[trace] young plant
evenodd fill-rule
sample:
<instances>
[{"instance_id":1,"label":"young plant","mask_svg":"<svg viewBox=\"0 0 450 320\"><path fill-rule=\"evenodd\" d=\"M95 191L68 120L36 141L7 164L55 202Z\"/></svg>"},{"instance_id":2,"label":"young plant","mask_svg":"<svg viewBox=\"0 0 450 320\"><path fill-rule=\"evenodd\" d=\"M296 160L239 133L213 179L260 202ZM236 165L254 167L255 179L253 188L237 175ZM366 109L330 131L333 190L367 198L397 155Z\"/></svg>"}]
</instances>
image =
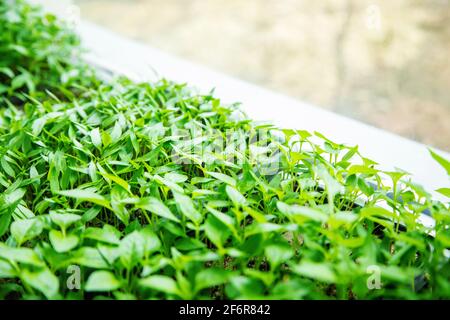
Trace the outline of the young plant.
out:
<instances>
[{"instance_id":1,"label":"young plant","mask_svg":"<svg viewBox=\"0 0 450 320\"><path fill-rule=\"evenodd\" d=\"M242 116L237 105L224 105L211 94L202 95L187 86L162 79L155 83L135 83L124 77L101 81L80 59L77 38L63 23L20 0L0 2L1 71L0 114L0 297L15 299L152 299L423 299L450 298L450 266L448 252L450 245L450 204L436 201L423 188L410 181L404 172L384 172L378 169L375 162L362 156L356 147L336 143L320 134L256 124ZM434 218L433 226L423 225L418 218L424 214ZM445 167L449 161L435 156Z\"/></svg>"}]
</instances>

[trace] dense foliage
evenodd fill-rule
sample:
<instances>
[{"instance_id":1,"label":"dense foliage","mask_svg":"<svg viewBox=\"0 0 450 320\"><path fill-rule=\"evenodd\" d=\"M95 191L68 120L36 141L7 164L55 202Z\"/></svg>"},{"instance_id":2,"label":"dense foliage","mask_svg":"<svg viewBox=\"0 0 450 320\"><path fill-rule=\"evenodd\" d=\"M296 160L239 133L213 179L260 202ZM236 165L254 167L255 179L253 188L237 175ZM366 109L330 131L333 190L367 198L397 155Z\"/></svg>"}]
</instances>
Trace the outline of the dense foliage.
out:
<instances>
[{"instance_id":1,"label":"dense foliage","mask_svg":"<svg viewBox=\"0 0 450 320\"><path fill-rule=\"evenodd\" d=\"M296 130L284 130L255 124L241 114L237 105L226 106L211 95L200 95L193 88L163 80L157 83L134 83L127 79L99 80L79 57L78 40L62 23L23 2L2 0L0 8L0 298L89 299L93 298L140 299L156 298L296 299L450 298L450 265L447 250L450 246L450 204L436 201L423 189L409 180L405 172L384 172L376 169L376 163L360 155L357 148L335 143L319 134ZM422 213L434 218L434 226L425 226L418 221ZM231 135L239 141L220 150L220 141L228 141ZM76 268L80 266L81 288L77 289ZM449 161L432 154L449 171ZM381 278L381 287L376 282L377 273Z\"/></svg>"}]
</instances>

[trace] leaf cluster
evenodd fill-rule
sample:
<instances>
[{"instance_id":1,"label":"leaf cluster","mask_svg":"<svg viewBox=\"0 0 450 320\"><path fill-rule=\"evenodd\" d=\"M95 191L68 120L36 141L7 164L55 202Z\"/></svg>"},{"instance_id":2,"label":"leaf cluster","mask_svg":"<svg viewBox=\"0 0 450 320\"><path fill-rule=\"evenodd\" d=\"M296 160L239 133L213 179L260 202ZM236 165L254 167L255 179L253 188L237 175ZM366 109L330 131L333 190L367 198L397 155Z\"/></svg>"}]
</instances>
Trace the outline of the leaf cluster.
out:
<instances>
[{"instance_id":1,"label":"leaf cluster","mask_svg":"<svg viewBox=\"0 0 450 320\"><path fill-rule=\"evenodd\" d=\"M153 83L135 83L125 78L101 81L92 69L81 62L77 37L54 17L20 0L0 2L0 174L0 297L19 299L397 299L423 299L450 298L450 267L448 255L450 244L450 204L436 201L421 187L411 182L405 172L386 172L378 169L376 163L360 154L357 147L336 143L320 134L260 125L241 115L238 105L225 105L211 94L200 94L186 85L163 80ZM231 147L222 152L207 147L227 138L228 132L240 132L249 144L244 148ZM74 265L81 267L81 289L75 290L66 284L71 280L67 271ZM373 291L367 283L374 266L380 270L382 287ZM180 131L192 132L192 128L201 128L203 135L180 138ZM433 219L433 225L424 225L419 219L425 214ZM202 146L206 151L199 155L185 146ZM442 165L449 162L433 153ZM267 164L276 164L276 170L267 170ZM261 129L265 139L256 139ZM255 149L265 157L254 157Z\"/></svg>"}]
</instances>

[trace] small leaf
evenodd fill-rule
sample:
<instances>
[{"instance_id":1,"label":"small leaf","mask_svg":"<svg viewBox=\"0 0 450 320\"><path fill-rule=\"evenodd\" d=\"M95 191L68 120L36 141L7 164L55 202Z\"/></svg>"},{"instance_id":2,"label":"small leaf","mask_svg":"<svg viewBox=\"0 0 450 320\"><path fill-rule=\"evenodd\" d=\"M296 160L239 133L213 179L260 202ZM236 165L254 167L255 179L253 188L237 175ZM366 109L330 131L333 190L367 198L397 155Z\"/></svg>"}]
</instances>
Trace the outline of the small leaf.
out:
<instances>
[{"instance_id":1,"label":"small leaf","mask_svg":"<svg viewBox=\"0 0 450 320\"><path fill-rule=\"evenodd\" d=\"M100 132L99 128L94 128L90 133L91 140L95 147L99 148L100 149L102 145L102 141Z\"/></svg>"},{"instance_id":2,"label":"small leaf","mask_svg":"<svg viewBox=\"0 0 450 320\"><path fill-rule=\"evenodd\" d=\"M86 201L92 202L105 207L110 208L109 203L106 199L105 197L94 192L88 190L78 189L71 189L73 190L68 190L58 191L57 194L68 197L70 197Z\"/></svg>"},{"instance_id":3,"label":"small leaf","mask_svg":"<svg viewBox=\"0 0 450 320\"><path fill-rule=\"evenodd\" d=\"M9 229L11 220L11 214L7 213L2 214L4 215L0 215L0 237L4 235Z\"/></svg>"},{"instance_id":4,"label":"small leaf","mask_svg":"<svg viewBox=\"0 0 450 320\"><path fill-rule=\"evenodd\" d=\"M102 292L111 291L121 288L121 282L116 278L114 274L108 271L102 271L94 271L89 277L86 284L85 289L87 292L98 291Z\"/></svg>"},{"instance_id":5,"label":"small leaf","mask_svg":"<svg viewBox=\"0 0 450 320\"><path fill-rule=\"evenodd\" d=\"M332 268L329 264L323 263L319 263L304 261L299 264L292 266L292 271L300 275L320 281L328 283L336 283L337 279L335 274Z\"/></svg>"},{"instance_id":6,"label":"small leaf","mask_svg":"<svg viewBox=\"0 0 450 320\"><path fill-rule=\"evenodd\" d=\"M146 255L148 255L159 249L161 247L161 243L159 239L155 233L152 230L150 226L149 226L145 228L144 228L139 231L143 238L144 242L144 251Z\"/></svg>"},{"instance_id":7,"label":"small leaf","mask_svg":"<svg viewBox=\"0 0 450 320\"><path fill-rule=\"evenodd\" d=\"M222 248L225 242L228 237L227 229L223 227L223 224L216 218L212 215L208 215L208 219L207 217L205 224L204 222L204 230L206 235L211 241L211 242L219 248Z\"/></svg>"},{"instance_id":8,"label":"small leaf","mask_svg":"<svg viewBox=\"0 0 450 320\"><path fill-rule=\"evenodd\" d=\"M48 119L44 116L34 121L32 125L32 134L37 137L41 132L45 125Z\"/></svg>"},{"instance_id":9,"label":"small leaf","mask_svg":"<svg viewBox=\"0 0 450 320\"><path fill-rule=\"evenodd\" d=\"M102 208L98 206L94 206L85 211L85 212L82 216L81 222L86 223L94 219L100 213L101 209Z\"/></svg>"},{"instance_id":10,"label":"small leaf","mask_svg":"<svg viewBox=\"0 0 450 320\"><path fill-rule=\"evenodd\" d=\"M141 280L140 283L141 286L149 288L169 294L174 295L179 295L179 291L176 282L171 278L167 276L159 275L153 275L155 276L150 276Z\"/></svg>"},{"instance_id":11,"label":"small leaf","mask_svg":"<svg viewBox=\"0 0 450 320\"><path fill-rule=\"evenodd\" d=\"M44 264L43 262L36 253L36 252L29 248L16 248L10 247L0 242L0 257L8 261L13 261L26 264L37 266L43 266Z\"/></svg>"},{"instance_id":12,"label":"small leaf","mask_svg":"<svg viewBox=\"0 0 450 320\"><path fill-rule=\"evenodd\" d=\"M305 218L311 220L322 222L326 222L328 219L328 215L325 213L319 210L308 207L296 205L289 205L283 202L279 201L277 203L277 207L280 211L282 213L286 215L295 219L295 217L300 217Z\"/></svg>"},{"instance_id":13,"label":"small leaf","mask_svg":"<svg viewBox=\"0 0 450 320\"><path fill-rule=\"evenodd\" d=\"M352 165L348 170L348 174L351 175L357 173L371 175L377 174L378 170L375 169L367 166L359 165Z\"/></svg>"},{"instance_id":14,"label":"small leaf","mask_svg":"<svg viewBox=\"0 0 450 320\"><path fill-rule=\"evenodd\" d=\"M54 211L50 211L49 215L52 222L59 226L62 230L66 230L68 227L76 222L81 220L81 216L76 214L68 213L58 213Z\"/></svg>"},{"instance_id":15,"label":"small leaf","mask_svg":"<svg viewBox=\"0 0 450 320\"><path fill-rule=\"evenodd\" d=\"M112 143L113 141L110 134L106 131L103 131L101 135L102 139L103 146L106 147Z\"/></svg>"},{"instance_id":16,"label":"small leaf","mask_svg":"<svg viewBox=\"0 0 450 320\"><path fill-rule=\"evenodd\" d=\"M435 160L446 170L448 176L449 174L450 176L450 161L444 158L436 153L430 149L429 150L429 151L431 155L434 159Z\"/></svg>"},{"instance_id":17,"label":"small leaf","mask_svg":"<svg viewBox=\"0 0 450 320\"><path fill-rule=\"evenodd\" d=\"M220 285L226 283L232 275L230 271L218 268L209 268L200 271L196 274L195 281L195 287L197 291L201 290L205 288L208 288Z\"/></svg>"},{"instance_id":18,"label":"small leaf","mask_svg":"<svg viewBox=\"0 0 450 320\"><path fill-rule=\"evenodd\" d=\"M3 169L5 172L7 174L12 177L15 177L15 172L11 166L5 159L5 157L2 157L0 161L0 164Z\"/></svg>"},{"instance_id":19,"label":"small leaf","mask_svg":"<svg viewBox=\"0 0 450 320\"><path fill-rule=\"evenodd\" d=\"M188 181L188 177L185 175L174 172L169 172L171 173L167 173L164 177L167 181L168 180L172 181L176 183L181 183L186 181L187 179Z\"/></svg>"},{"instance_id":20,"label":"small leaf","mask_svg":"<svg viewBox=\"0 0 450 320\"><path fill-rule=\"evenodd\" d=\"M122 135L122 131L121 127L119 123L119 121L117 121L114 126L110 134L110 135L112 142L116 142L120 139Z\"/></svg>"},{"instance_id":21,"label":"small leaf","mask_svg":"<svg viewBox=\"0 0 450 320\"><path fill-rule=\"evenodd\" d=\"M279 243L281 244L271 244L266 246L264 250L265 250L265 254L271 265L271 270L273 270L277 268L280 264L288 262L288 261L294 254L292 248L287 244L283 244Z\"/></svg>"},{"instance_id":22,"label":"small leaf","mask_svg":"<svg viewBox=\"0 0 450 320\"><path fill-rule=\"evenodd\" d=\"M30 286L38 290L44 294L47 299L55 298L58 293L59 287L59 281L57 277L47 268L42 268L44 269L34 271L32 272L26 269L21 271L21 278Z\"/></svg>"},{"instance_id":23,"label":"small leaf","mask_svg":"<svg viewBox=\"0 0 450 320\"><path fill-rule=\"evenodd\" d=\"M148 197L146 198L142 198L136 203L136 207L139 208L149 211L157 215L162 217L176 222L180 222L180 221L167 207L164 203L156 198L152 197Z\"/></svg>"},{"instance_id":24,"label":"small leaf","mask_svg":"<svg viewBox=\"0 0 450 320\"><path fill-rule=\"evenodd\" d=\"M202 216L197 210L194 206L194 204L191 198L183 194L181 194L177 192L173 192L175 199L176 202L181 211L185 216L196 224L199 224L202 220Z\"/></svg>"},{"instance_id":25,"label":"small leaf","mask_svg":"<svg viewBox=\"0 0 450 320\"><path fill-rule=\"evenodd\" d=\"M17 220L12 223L10 229L12 235L18 244L20 245L26 241L30 240L40 235L43 230L44 225L41 220L36 218L31 219L27 219Z\"/></svg>"},{"instance_id":26,"label":"small leaf","mask_svg":"<svg viewBox=\"0 0 450 320\"><path fill-rule=\"evenodd\" d=\"M123 265L129 270L139 263L144 256L146 247L145 246L145 240L142 234L138 231L134 231L127 235L121 240L119 248L120 254L120 259Z\"/></svg>"},{"instance_id":27,"label":"small leaf","mask_svg":"<svg viewBox=\"0 0 450 320\"><path fill-rule=\"evenodd\" d=\"M72 260L73 263L92 268L101 269L105 269L110 268L106 260L101 254L97 248L87 247L82 247L74 252Z\"/></svg>"},{"instance_id":28,"label":"small leaf","mask_svg":"<svg viewBox=\"0 0 450 320\"><path fill-rule=\"evenodd\" d=\"M226 214L219 211L209 206L206 206L207 210L216 218L226 226L227 226L236 238L238 239L240 238L235 226L235 219Z\"/></svg>"},{"instance_id":29,"label":"small leaf","mask_svg":"<svg viewBox=\"0 0 450 320\"><path fill-rule=\"evenodd\" d=\"M108 174L109 173L104 173L100 172L101 175L106 178L113 181L130 193L131 193L129 184L124 180L121 178L114 175Z\"/></svg>"},{"instance_id":30,"label":"small leaf","mask_svg":"<svg viewBox=\"0 0 450 320\"><path fill-rule=\"evenodd\" d=\"M436 191L449 198L450 198L450 188L439 188L441 189L437 189Z\"/></svg>"},{"instance_id":31,"label":"small leaf","mask_svg":"<svg viewBox=\"0 0 450 320\"><path fill-rule=\"evenodd\" d=\"M206 172L206 173L219 180L223 182L232 186L236 186L236 180L229 176L222 173L214 172Z\"/></svg>"},{"instance_id":32,"label":"small leaf","mask_svg":"<svg viewBox=\"0 0 450 320\"><path fill-rule=\"evenodd\" d=\"M3 197L3 200L5 204L4 207L5 208L13 207L13 206L17 205L18 202L20 202L25 194L26 190L22 188L18 188L20 189L15 189L14 191L5 193Z\"/></svg>"},{"instance_id":33,"label":"small leaf","mask_svg":"<svg viewBox=\"0 0 450 320\"><path fill-rule=\"evenodd\" d=\"M240 205L242 206L246 205L247 201L245 197L235 188L229 185L227 185L226 188L226 192L228 196L232 201L235 206L239 206Z\"/></svg>"},{"instance_id":34,"label":"small leaf","mask_svg":"<svg viewBox=\"0 0 450 320\"><path fill-rule=\"evenodd\" d=\"M183 194L184 192L183 188L171 180L166 179L158 175L155 175L154 178L159 183L164 185L174 192L179 192L177 193Z\"/></svg>"},{"instance_id":35,"label":"small leaf","mask_svg":"<svg viewBox=\"0 0 450 320\"><path fill-rule=\"evenodd\" d=\"M85 238L93 239L99 241L108 243L113 244L119 244L120 242L119 235L120 233L112 226L106 224L101 228L89 227L84 231L83 236Z\"/></svg>"},{"instance_id":36,"label":"small leaf","mask_svg":"<svg viewBox=\"0 0 450 320\"><path fill-rule=\"evenodd\" d=\"M52 245L57 252L61 253L69 251L76 247L78 245L79 239L76 235L72 234L68 234L64 235L61 231L55 230L51 230L49 233L49 238Z\"/></svg>"},{"instance_id":37,"label":"small leaf","mask_svg":"<svg viewBox=\"0 0 450 320\"><path fill-rule=\"evenodd\" d=\"M6 261L2 260L0 260L0 279L9 278L13 278L17 276L16 272L12 265Z\"/></svg>"},{"instance_id":38,"label":"small leaf","mask_svg":"<svg viewBox=\"0 0 450 320\"><path fill-rule=\"evenodd\" d=\"M415 268L405 267L401 268L396 266L381 266L380 269L380 274L383 279L387 279L393 281L406 284L410 284L414 279L414 277L418 270L413 269Z\"/></svg>"}]
</instances>

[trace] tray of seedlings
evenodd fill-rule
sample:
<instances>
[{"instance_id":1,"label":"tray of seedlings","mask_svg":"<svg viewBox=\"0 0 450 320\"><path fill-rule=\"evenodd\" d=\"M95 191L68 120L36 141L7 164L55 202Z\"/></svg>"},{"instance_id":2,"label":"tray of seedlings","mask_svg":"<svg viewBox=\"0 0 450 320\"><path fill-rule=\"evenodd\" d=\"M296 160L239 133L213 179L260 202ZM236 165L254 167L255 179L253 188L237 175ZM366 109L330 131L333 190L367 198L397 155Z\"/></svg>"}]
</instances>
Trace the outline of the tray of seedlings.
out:
<instances>
[{"instance_id":1,"label":"tray of seedlings","mask_svg":"<svg viewBox=\"0 0 450 320\"><path fill-rule=\"evenodd\" d=\"M238 104L225 105L212 93L202 94L187 85L163 79L150 83L137 83L121 76L101 77L96 69L84 62L78 37L62 21L21 0L0 1L0 299L429 299L450 298L450 266L448 252L450 245L450 219L449 202L440 202L401 171L388 172L377 169L377 163L360 154L357 147L344 145L320 134L254 123L241 112ZM430 153L450 174L450 163L435 153ZM450 188L437 190L448 197ZM423 223L423 215L433 223Z\"/></svg>"}]
</instances>

